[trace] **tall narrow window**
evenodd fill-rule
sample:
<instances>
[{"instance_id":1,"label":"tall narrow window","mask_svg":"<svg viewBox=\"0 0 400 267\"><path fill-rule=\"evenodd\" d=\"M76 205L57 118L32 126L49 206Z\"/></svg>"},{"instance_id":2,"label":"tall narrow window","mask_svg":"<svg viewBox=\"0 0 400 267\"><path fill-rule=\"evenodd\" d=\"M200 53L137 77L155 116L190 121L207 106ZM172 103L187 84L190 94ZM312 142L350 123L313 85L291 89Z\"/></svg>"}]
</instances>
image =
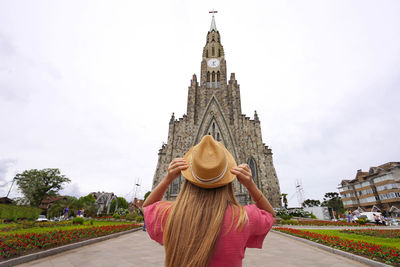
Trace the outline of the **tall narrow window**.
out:
<instances>
[{"instance_id":1,"label":"tall narrow window","mask_svg":"<svg viewBox=\"0 0 400 267\"><path fill-rule=\"evenodd\" d=\"M179 193L180 181L181 180L179 176L179 179L175 179L172 183L170 187L170 191L171 195L177 195Z\"/></svg>"},{"instance_id":2,"label":"tall narrow window","mask_svg":"<svg viewBox=\"0 0 400 267\"><path fill-rule=\"evenodd\" d=\"M208 49L206 49L206 57L208 57Z\"/></svg>"},{"instance_id":3,"label":"tall narrow window","mask_svg":"<svg viewBox=\"0 0 400 267\"><path fill-rule=\"evenodd\" d=\"M207 72L207 88L210 88L210 72Z\"/></svg>"},{"instance_id":4,"label":"tall narrow window","mask_svg":"<svg viewBox=\"0 0 400 267\"><path fill-rule=\"evenodd\" d=\"M212 56L216 55L215 54L215 49L213 45L212 50Z\"/></svg>"},{"instance_id":5,"label":"tall narrow window","mask_svg":"<svg viewBox=\"0 0 400 267\"><path fill-rule=\"evenodd\" d=\"M220 72L218 70L217 75L217 81L220 82Z\"/></svg>"},{"instance_id":6,"label":"tall narrow window","mask_svg":"<svg viewBox=\"0 0 400 267\"><path fill-rule=\"evenodd\" d=\"M210 87L215 88L215 80L216 76L215 78L215 73L213 70L212 75L212 86Z\"/></svg>"},{"instance_id":7,"label":"tall narrow window","mask_svg":"<svg viewBox=\"0 0 400 267\"><path fill-rule=\"evenodd\" d=\"M220 141L220 133L217 133L217 141Z\"/></svg>"},{"instance_id":8,"label":"tall narrow window","mask_svg":"<svg viewBox=\"0 0 400 267\"><path fill-rule=\"evenodd\" d=\"M256 164L255 160L252 158L250 158L249 161L249 166L251 170L253 178L254 181L258 188L260 188L261 184L260 186L259 179L257 173Z\"/></svg>"},{"instance_id":9,"label":"tall narrow window","mask_svg":"<svg viewBox=\"0 0 400 267\"><path fill-rule=\"evenodd\" d=\"M212 135L215 140L215 123L213 123L212 126Z\"/></svg>"},{"instance_id":10,"label":"tall narrow window","mask_svg":"<svg viewBox=\"0 0 400 267\"><path fill-rule=\"evenodd\" d=\"M222 56L221 55L221 51L219 47L218 49L218 57Z\"/></svg>"}]
</instances>

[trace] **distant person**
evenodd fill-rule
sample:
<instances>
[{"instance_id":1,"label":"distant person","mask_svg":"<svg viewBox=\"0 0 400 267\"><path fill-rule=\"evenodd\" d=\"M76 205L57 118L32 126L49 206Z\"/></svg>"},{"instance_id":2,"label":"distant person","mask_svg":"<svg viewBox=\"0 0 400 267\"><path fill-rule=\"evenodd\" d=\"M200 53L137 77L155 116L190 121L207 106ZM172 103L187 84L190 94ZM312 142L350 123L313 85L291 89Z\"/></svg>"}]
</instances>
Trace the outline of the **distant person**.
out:
<instances>
[{"instance_id":1,"label":"distant person","mask_svg":"<svg viewBox=\"0 0 400 267\"><path fill-rule=\"evenodd\" d=\"M376 225L379 225L380 223L380 219L378 215L374 213L375 214L373 214Z\"/></svg>"},{"instance_id":2,"label":"distant person","mask_svg":"<svg viewBox=\"0 0 400 267\"><path fill-rule=\"evenodd\" d=\"M379 217L380 221L382 225L386 225L386 221L383 215L381 214Z\"/></svg>"},{"instance_id":3,"label":"distant person","mask_svg":"<svg viewBox=\"0 0 400 267\"><path fill-rule=\"evenodd\" d=\"M353 218L352 214L350 210L348 210L347 213L347 222L353 222Z\"/></svg>"},{"instance_id":4,"label":"distant person","mask_svg":"<svg viewBox=\"0 0 400 267\"><path fill-rule=\"evenodd\" d=\"M275 213L272 207L264 195L257 187L252 179L252 173L250 167L246 164L237 165L233 157L222 143L215 141L212 136L208 135L203 137L200 143L189 150L183 158L175 158L169 165L167 174L149 196L143 205L147 231L152 239L165 246L165 266L169 267L194 266L241 266L246 247L251 248L261 248L265 237L273 225ZM256 205L241 206L235 197L232 183L235 178L247 189ZM185 179L175 202L161 201L168 187L181 173Z\"/></svg>"},{"instance_id":5,"label":"distant person","mask_svg":"<svg viewBox=\"0 0 400 267\"><path fill-rule=\"evenodd\" d=\"M346 218L346 222L348 222L348 224L351 220L351 212L348 210L346 210L345 213Z\"/></svg>"}]
</instances>

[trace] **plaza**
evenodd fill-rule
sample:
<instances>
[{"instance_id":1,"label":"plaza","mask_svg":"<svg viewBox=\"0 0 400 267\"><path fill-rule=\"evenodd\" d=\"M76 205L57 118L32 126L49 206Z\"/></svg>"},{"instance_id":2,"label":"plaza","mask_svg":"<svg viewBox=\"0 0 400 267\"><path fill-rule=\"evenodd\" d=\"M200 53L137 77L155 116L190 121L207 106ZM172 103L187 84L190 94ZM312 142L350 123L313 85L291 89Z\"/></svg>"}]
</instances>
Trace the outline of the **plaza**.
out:
<instances>
[{"instance_id":1,"label":"plaza","mask_svg":"<svg viewBox=\"0 0 400 267\"><path fill-rule=\"evenodd\" d=\"M46 267L55 266L59 267L84 266L132 266L155 267L164 265L164 248L149 238L146 232L138 231L115 238L79 248L68 251L55 255L19 265L20 266L35 266ZM320 249L296 240L286 237L274 232L270 232L264 241L263 249L247 249L243 262L243 266L319 266L334 267L357 266L369 266L364 264Z\"/></svg>"}]
</instances>

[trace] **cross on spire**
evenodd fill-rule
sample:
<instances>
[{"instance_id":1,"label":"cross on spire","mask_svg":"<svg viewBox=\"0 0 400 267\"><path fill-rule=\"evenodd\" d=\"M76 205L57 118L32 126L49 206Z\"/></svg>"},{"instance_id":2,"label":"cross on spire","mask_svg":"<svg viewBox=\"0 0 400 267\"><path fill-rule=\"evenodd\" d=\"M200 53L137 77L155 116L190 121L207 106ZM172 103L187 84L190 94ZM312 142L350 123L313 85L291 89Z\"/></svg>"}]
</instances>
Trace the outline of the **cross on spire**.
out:
<instances>
[{"instance_id":1,"label":"cross on spire","mask_svg":"<svg viewBox=\"0 0 400 267\"><path fill-rule=\"evenodd\" d=\"M214 30L217 31L216 25L215 21L214 14L218 13L218 11L215 11L214 9L211 11L208 12L212 14L212 20L210 28L210 31Z\"/></svg>"}]
</instances>

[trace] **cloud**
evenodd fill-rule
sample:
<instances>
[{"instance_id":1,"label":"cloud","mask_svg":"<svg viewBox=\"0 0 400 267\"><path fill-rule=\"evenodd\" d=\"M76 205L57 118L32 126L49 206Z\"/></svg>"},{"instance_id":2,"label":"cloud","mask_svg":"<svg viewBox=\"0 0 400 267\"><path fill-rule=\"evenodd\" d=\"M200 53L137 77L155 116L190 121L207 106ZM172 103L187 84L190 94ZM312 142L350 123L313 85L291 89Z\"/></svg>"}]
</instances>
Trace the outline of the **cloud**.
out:
<instances>
[{"instance_id":1,"label":"cloud","mask_svg":"<svg viewBox=\"0 0 400 267\"><path fill-rule=\"evenodd\" d=\"M13 159L0 159L0 196L6 196L7 193L10 188L12 181L13 178L16 173L15 172L15 166L17 161ZM14 183L14 185L11 192L10 191L10 196L14 196L17 190L17 189L15 185Z\"/></svg>"},{"instance_id":2,"label":"cloud","mask_svg":"<svg viewBox=\"0 0 400 267\"><path fill-rule=\"evenodd\" d=\"M6 186L11 182L8 180L7 174L11 171L16 162L16 160L12 159L0 159L0 188Z\"/></svg>"},{"instance_id":3,"label":"cloud","mask_svg":"<svg viewBox=\"0 0 400 267\"><path fill-rule=\"evenodd\" d=\"M83 194L80 189L79 184L75 183L71 183L73 184L67 184L63 189L59 191L59 195L61 195L74 196L78 198L87 194Z\"/></svg>"},{"instance_id":4,"label":"cloud","mask_svg":"<svg viewBox=\"0 0 400 267\"><path fill-rule=\"evenodd\" d=\"M111 192L131 198L136 177L141 178L142 194L150 189L157 162L157 153L161 143L167 141L168 122L173 111L179 118L186 112L187 88L193 73L199 74L201 55L210 21L204 2L187 4L156 2L164 7L150 14L131 12L148 9L148 3L128 3L118 6L99 1L96 5L52 4L40 5L25 1L23 10L15 2L0 2L0 114L1 118L0 145L3 158L18 159L18 171L51 167L58 168L73 181L61 192L76 196L98 190ZM295 179L302 179L306 197L321 199L325 192L334 191L341 179L354 177L356 170L398 159L399 143L396 135L400 130L400 111L397 102L400 97L399 64L398 3L376 6L372 1L363 3L362 13L356 3L345 5L332 1L318 5L297 4L287 5L268 3L218 3L223 7L216 18L225 49L228 69L234 72L241 86L242 111L250 116L256 108L260 117L264 142L273 149L275 166L282 190L294 201ZM10 168L4 163L0 167L0 184L4 183L4 176L10 181ZM257 13L242 12L252 9Z\"/></svg>"},{"instance_id":5,"label":"cloud","mask_svg":"<svg viewBox=\"0 0 400 267\"><path fill-rule=\"evenodd\" d=\"M0 57L3 58L3 59L11 56L14 55L16 50L14 45L5 37L5 35L0 32Z\"/></svg>"}]
</instances>

